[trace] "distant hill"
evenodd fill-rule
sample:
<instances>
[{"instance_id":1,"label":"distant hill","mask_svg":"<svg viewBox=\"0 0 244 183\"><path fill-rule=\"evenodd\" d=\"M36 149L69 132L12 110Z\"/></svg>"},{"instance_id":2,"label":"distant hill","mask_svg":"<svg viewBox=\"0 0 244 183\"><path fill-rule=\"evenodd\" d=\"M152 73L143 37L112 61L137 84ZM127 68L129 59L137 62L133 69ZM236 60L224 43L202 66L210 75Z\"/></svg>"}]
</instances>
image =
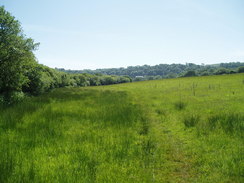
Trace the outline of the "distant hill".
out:
<instances>
[{"instance_id":1,"label":"distant hill","mask_svg":"<svg viewBox=\"0 0 244 183\"><path fill-rule=\"evenodd\" d=\"M62 68L54 68L58 70L69 73L82 73L97 74L116 75L121 76L125 75L129 76L135 80L161 79L162 78L171 78L183 76L189 71L194 71L196 76L197 75L207 75L224 74L233 73L237 72L237 68L244 66L244 62L232 62L228 63L224 63L207 65L201 64L203 65L192 64L194 63L178 64L161 64L153 66L146 65L140 66L129 66L126 68L120 67L122 68L115 68L101 69L91 70L87 69L83 70L66 70Z\"/></svg>"}]
</instances>

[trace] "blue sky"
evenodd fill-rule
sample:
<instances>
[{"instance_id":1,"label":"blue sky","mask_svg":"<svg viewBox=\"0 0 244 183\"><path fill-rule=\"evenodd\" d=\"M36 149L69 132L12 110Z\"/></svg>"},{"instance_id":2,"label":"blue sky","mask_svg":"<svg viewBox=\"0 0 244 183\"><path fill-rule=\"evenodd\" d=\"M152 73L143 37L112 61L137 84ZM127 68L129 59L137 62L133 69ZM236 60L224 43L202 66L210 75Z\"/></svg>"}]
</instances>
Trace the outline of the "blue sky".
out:
<instances>
[{"instance_id":1,"label":"blue sky","mask_svg":"<svg viewBox=\"0 0 244 183\"><path fill-rule=\"evenodd\" d=\"M25 34L40 43L40 48L35 53L39 63L52 67L56 67L70 69L86 69L105 68L122 67L147 64L152 65L163 63L186 63L207 64L225 62L244 62L244 0L85 0L5 0L1 0L0 5L4 5L7 11L11 12L21 23Z\"/></svg>"}]
</instances>

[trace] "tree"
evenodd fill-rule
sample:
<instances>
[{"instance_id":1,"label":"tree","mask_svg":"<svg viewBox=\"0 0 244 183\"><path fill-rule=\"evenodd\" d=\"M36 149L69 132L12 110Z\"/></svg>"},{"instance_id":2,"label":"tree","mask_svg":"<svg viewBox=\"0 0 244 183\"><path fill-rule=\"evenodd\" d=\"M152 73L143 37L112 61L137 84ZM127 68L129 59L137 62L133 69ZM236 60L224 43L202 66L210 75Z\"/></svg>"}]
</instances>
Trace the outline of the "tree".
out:
<instances>
[{"instance_id":1,"label":"tree","mask_svg":"<svg viewBox=\"0 0 244 183\"><path fill-rule=\"evenodd\" d=\"M215 73L216 75L229 74L229 70L225 68L219 68Z\"/></svg>"},{"instance_id":2,"label":"tree","mask_svg":"<svg viewBox=\"0 0 244 183\"><path fill-rule=\"evenodd\" d=\"M190 70L186 72L183 76L185 77L189 77L196 76L196 72L192 70Z\"/></svg>"},{"instance_id":3,"label":"tree","mask_svg":"<svg viewBox=\"0 0 244 183\"><path fill-rule=\"evenodd\" d=\"M244 66L242 66L238 68L238 73L244 73Z\"/></svg>"},{"instance_id":4,"label":"tree","mask_svg":"<svg viewBox=\"0 0 244 183\"><path fill-rule=\"evenodd\" d=\"M4 95L6 99L14 92L22 92L22 87L28 83L28 78L25 74L33 63L36 62L33 52L38 46L31 38L26 38L24 34L20 25L19 21L14 18L10 13L5 10L3 6L0 7L0 94Z\"/></svg>"}]
</instances>

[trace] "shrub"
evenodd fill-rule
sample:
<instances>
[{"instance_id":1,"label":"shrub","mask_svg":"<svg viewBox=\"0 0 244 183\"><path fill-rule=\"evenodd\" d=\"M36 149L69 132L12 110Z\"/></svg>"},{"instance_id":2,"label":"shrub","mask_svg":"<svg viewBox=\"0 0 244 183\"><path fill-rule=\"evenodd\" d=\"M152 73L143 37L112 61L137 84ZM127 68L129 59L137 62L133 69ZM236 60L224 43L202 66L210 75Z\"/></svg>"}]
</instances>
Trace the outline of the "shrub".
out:
<instances>
[{"instance_id":1,"label":"shrub","mask_svg":"<svg viewBox=\"0 0 244 183\"><path fill-rule=\"evenodd\" d=\"M185 77L189 77L196 76L196 72L192 70L188 71L182 76Z\"/></svg>"},{"instance_id":2,"label":"shrub","mask_svg":"<svg viewBox=\"0 0 244 183\"><path fill-rule=\"evenodd\" d=\"M244 66L242 66L238 68L238 73L244 73Z\"/></svg>"},{"instance_id":3,"label":"shrub","mask_svg":"<svg viewBox=\"0 0 244 183\"><path fill-rule=\"evenodd\" d=\"M221 68L217 70L214 74L219 75L225 74L229 74L230 71L228 69L224 68Z\"/></svg>"},{"instance_id":4,"label":"shrub","mask_svg":"<svg viewBox=\"0 0 244 183\"><path fill-rule=\"evenodd\" d=\"M0 104L3 104L4 100L4 96L2 95L0 95Z\"/></svg>"},{"instance_id":5,"label":"shrub","mask_svg":"<svg viewBox=\"0 0 244 183\"><path fill-rule=\"evenodd\" d=\"M202 76L207 76L211 74L207 71L205 71L200 74Z\"/></svg>"},{"instance_id":6,"label":"shrub","mask_svg":"<svg viewBox=\"0 0 244 183\"><path fill-rule=\"evenodd\" d=\"M9 105L10 104L16 103L22 101L24 99L25 95L23 92L21 92L13 91L15 92L7 93L4 95L3 94L2 101L3 99L3 104Z\"/></svg>"}]
</instances>

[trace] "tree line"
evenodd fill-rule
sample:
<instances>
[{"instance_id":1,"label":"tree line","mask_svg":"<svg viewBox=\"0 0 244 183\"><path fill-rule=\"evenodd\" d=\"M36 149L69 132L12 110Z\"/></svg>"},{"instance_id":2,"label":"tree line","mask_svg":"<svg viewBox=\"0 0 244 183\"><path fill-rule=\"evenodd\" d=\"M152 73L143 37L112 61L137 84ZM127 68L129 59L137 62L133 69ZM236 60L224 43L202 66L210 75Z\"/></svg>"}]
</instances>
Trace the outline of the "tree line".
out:
<instances>
[{"instance_id":1,"label":"tree line","mask_svg":"<svg viewBox=\"0 0 244 183\"><path fill-rule=\"evenodd\" d=\"M34 40L25 36L18 20L8 12L7 12L3 6L0 6L0 103L11 103L21 99L26 95L37 95L55 88L71 86L73 87L78 86L92 86L113 84L131 82L131 78L128 76L110 76L102 74L91 74L87 73L81 74L80 73L74 74L67 73L56 70L40 64L39 65L33 52L38 48L39 44L34 42Z\"/></svg>"},{"instance_id":2,"label":"tree line","mask_svg":"<svg viewBox=\"0 0 244 183\"><path fill-rule=\"evenodd\" d=\"M220 74L228 74L240 72L244 72L244 63L237 62L216 64L214 65L197 65L192 63L184 64L161 64L153 66L146 65L140 66L130 66L126 68L97 69L95 70L77 70L53 69L38 63L33 52L38 48L39 43L35 43L33 39L25 36L18 20L8 12L7 12L3 6L0 6L0 103L10 103L20 99L27 95L38 95L55 88L72 86L70 87L83 86L93 86L132 82L132 80L136 81L178 77L187 76L207 75Z\"/></svg>"},{"instance_id":3,"label":"tree line","mask_svg":"<svg viewBox=\"0 0 244 183\"><path fill-rule=\"evenodd\" d=\"M62 68L56 68L56 71L57 70L69 73L86 73L95 74L100 73L98 74L117 75L126 75L130 76L133 80L133 81L144 80L148 80L168 78L172 78L188 76L203 76L210 75L231 74L241 72L243 71L244 63L242 62L232 62L228 63L224 63L208 65L199 65L191 63L181 64L161 64L153 66L146 65L140 66L130 66L126 68L111 68L107 69L85 70L66 70Z\"/></svg>"}]
</instances>

